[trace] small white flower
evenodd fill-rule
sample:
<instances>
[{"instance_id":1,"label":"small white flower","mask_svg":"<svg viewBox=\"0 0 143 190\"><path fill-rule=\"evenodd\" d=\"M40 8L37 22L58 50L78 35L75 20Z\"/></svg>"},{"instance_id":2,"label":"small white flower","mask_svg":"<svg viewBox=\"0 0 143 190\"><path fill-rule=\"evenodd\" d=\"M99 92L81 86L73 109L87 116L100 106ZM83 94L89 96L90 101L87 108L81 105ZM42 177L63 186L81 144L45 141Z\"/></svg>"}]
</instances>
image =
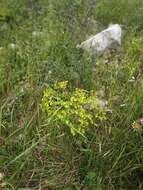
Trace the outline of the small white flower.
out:
<instances>
[{"instance_id":1,"label":"small white flower","mask_svg":"<svg viewBox=\"0 0 143 190\"><path fill-rule=\"evenodd\" d=\"M37 34L36 30L35 32L34 30L32 33L33 36L36 36Z\"/></svg>"},{"instance_id":2,"label":"small white flower","mask_svg":"<svg viewBox=\"0 0 143 190\"><path fill-rule=\"evenodd\" d=\"M11 42L10 46L13 50L14 49L16 48L16 44L12 43Z\"/></svg>"},{"instance_id":3,"label":"small white flower","mask_svg":"<svg viewBox=\"0 0 143 190\"><path fill-rule=\"evenodd\" d=\"M133 75L129 81L130 82L134 82L135 81L135 77Z\"/></svg>"},{"instance_id":4,"label":"small white flower","mask_svg":"<svg viewBox=\"0 0 143 190\"><path fill-rule=\"evenodd\" d=\"M125 102L124 104L121 104L120 107L126 107L126 106Z\"/></svg>"},{"instance_id":5,"label":"small white flower","mask_svg":"<svg viewBox=\"0 0 143 190\"><path fill-rule=\"evenodd\" d=\"M42 32L34 31L33 30L32 35L36 37L37 36L39 36L43 34Z\"/></svg>"},{"instance_id":6,"label":"small white flower","mask_svg":"<svg viewBox=\"0 0 143 190\"><path fill-rule=\"evenodd\" d=\"M135 80L135 77L133 76L132 75L132 79Z\"/></svg>"},{"instance_id":7,"label":"small white flower","mask_svg":"<svg viewBox=\"0 0 143 190\"><path fill-rule=\"evenodd\" d=\"M52 71L50 69L48 73L50 76L52 73Z\"/></svg>"}]
</instances>

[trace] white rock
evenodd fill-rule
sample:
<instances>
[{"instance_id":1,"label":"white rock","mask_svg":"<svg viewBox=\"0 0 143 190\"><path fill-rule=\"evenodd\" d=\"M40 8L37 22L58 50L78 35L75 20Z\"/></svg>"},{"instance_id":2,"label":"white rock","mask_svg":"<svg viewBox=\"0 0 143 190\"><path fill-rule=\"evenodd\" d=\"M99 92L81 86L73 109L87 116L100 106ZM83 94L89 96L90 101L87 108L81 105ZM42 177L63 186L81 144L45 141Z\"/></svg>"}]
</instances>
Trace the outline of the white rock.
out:
<instances>
[{"instance_id":1,"label":"white rock","mask_svg":"<svg viewBox=\"0 0 143 190\"><path fill-rule=\"evenodd\" d=\"M81 48L89 52L96 54L102 54L106 51L112 49L118 49L119 46L120 48L121 42L121 36L122 30L119 24L113 24L115 25L111 25L106 29L85 41L83 42L79 45L77 45L77 48Z\"/></svg>"}]
</instances>

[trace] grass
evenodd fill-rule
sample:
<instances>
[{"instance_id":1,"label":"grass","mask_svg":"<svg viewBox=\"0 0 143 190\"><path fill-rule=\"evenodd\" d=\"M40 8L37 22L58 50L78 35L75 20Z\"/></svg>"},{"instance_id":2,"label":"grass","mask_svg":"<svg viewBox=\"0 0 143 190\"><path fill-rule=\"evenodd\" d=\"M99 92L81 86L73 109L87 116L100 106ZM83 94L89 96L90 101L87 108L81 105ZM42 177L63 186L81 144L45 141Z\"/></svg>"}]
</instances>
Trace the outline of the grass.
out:
<instances>
[{"instance_id":1,"label":"grass","mask_svg":"<svg viewBox=\"0 0 143 190\"><path fill-rule=\"evenodd\" d=\"M50 190L102 190L106 189L111 190L143 189L143 142L142 131L138 130L133 130L132 123L143 116L143 50L142 46L143 42L143 27L142 23L143 15L142 11L143 7L142 0L119 1L115 0L109 1L105 0L97 1L97 5L91 9L88 0L83 1L77 0L72 1L68 0L52 1L48 0L25 0L21 1L15 0L1 0L0 19L0 134L0 173L4 175L0 182L0 188L6 190L34 189ZM59 81L69 81L71 86L71 90L78 87L87 90L95 90L99 96L108 101L108 111L106 121L99 122L97 126L90 126L90 130L86 133L87 143L81 142L79 137L70 135L67 130L62 130L57 124L53 125L53 116L49 117L43 112L41 103L44 89ZM111 23L118 23L122 25L123 29L122 45L121 51L108 56L96 58L92 57L81 51L76 49L76 45L89 36L93 34L93 27L88 24L87 17L97 20L96 32L105 28Z\"/></svg>"}]
</instances>

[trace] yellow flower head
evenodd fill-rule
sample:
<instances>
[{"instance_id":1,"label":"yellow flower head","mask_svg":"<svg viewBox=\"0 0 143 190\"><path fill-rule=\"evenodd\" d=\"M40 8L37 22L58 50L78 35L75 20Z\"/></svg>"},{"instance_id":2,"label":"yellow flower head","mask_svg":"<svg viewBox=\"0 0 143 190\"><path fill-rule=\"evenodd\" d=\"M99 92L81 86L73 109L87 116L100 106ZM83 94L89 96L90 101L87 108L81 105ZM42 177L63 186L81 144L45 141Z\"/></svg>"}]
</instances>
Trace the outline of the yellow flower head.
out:
<instances>
[{"instance_id":1,"label":"yellow flower head","mask_svg":"<svg viewBox=\"0 0 143 190\"><path fill-rule=\"evenodd\" d=\"M55 88L58 89L66 89L67 87L68 81L61 81L63 82L59 82L55 84Z\"/></svg>"}]
</instances>

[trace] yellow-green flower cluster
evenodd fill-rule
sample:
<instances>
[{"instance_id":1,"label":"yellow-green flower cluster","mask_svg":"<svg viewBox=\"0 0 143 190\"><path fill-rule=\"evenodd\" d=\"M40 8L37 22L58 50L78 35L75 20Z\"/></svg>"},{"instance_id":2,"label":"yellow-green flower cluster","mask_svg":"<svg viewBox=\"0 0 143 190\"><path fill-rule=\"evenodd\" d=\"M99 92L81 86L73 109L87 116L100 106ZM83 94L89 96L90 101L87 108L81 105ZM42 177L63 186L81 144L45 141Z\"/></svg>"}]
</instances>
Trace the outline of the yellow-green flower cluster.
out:
<instances>
[{"instance_id":1,"label":"yellow-green flower cluster","mask_svg":"<svg viewBox=\"0 0 143 190\"><path fill-rule=\"evenodd\" d=\"M86 109L86 105L88 105L88 107L93 107L94 102L95 104L95 99L98 98L93 93L91 94L88 92L82 89L76 88L75 90L71 91L68 90L67 81L63 81L65 82L60 82L55 84L52 88L48 87L44 92L43 98L42 100L42 104L45 111L48 115L50 117L54 117L53 121L59 126L64 127L62 126L69 127L69 128L72 135L80 134L83 135L88 130L88 126L93 123L93 118L94 114L92 113L90 109ZM94 99L92 96L94 95Z\"/></svg>"}]
</instances>

